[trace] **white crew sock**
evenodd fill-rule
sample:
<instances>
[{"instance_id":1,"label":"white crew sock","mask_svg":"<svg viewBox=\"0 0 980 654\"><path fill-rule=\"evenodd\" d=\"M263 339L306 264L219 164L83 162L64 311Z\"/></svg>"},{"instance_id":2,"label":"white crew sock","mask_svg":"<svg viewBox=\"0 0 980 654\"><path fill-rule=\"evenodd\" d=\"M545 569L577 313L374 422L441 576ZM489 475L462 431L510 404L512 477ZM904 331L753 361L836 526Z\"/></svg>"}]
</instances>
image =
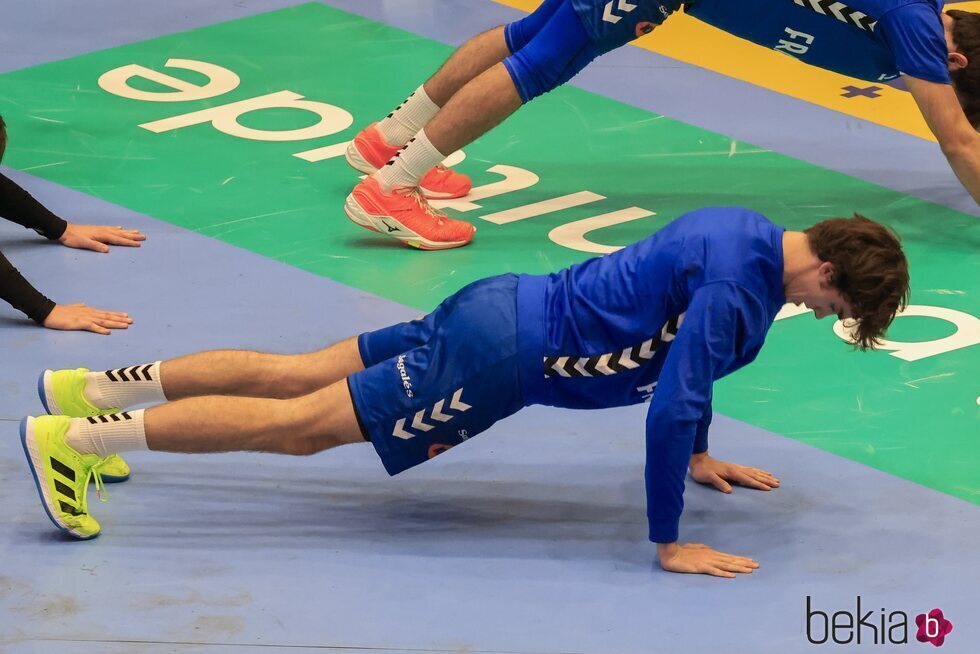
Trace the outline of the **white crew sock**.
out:
<instances>
[{"instance_id":1,"label":"white crew sock","mask_svg":"<svg viewBox=\"0 0 980 654\"><path fill-rule=\"evenodd\" d=\"M420 181L429 170L443 161L447 157L435 148L429 140L423 128L401 151L373 175L386 193L397 187L417 187Z\"/></svg>"},{"instance_id":2,"label":"white crew sock","mask_svg":"<svg viewBox=\"0 0 980 654\"><path fill-rule=\"evenodd\" d=\"M97 454L102 457L121 452L147 450L147 446L144 427L144 410L133 410L135 411L92 417L72 419L71 424L65 436L66 443L81 454Z\"/></svg>"},{"instance_id":3,"label":"white crew sock","mask_svg":"<svg viewBox=\"0 0 980 654\"><path fill-rule=\"evenodd\" d=\"M161 361L153 363L112 370L86 373L84 397L95 406L102 409L117 408L121 409L145 403L161 403L167 401L163 391L160 375Z\"/></svg>"},{"instance_id":4,"label":"white crew sock","mask_svg":"<svg viewBox=\"0 0 980 654\"><path fill-rule=\"evenodd\" d=\"M424 85L420 87L386 117L377 123L377 128L388 143L392 145L404 145L421 130L436 114L440 108L432 101L424 90Z\"/></svg>"}]
</instances>

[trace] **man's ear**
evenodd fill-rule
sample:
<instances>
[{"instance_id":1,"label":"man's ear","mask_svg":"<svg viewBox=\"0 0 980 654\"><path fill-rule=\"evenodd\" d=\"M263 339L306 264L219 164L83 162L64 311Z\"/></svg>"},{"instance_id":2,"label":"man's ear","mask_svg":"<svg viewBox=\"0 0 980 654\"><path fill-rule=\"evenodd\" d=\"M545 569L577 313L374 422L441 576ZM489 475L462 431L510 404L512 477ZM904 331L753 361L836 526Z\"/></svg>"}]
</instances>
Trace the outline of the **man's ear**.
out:
<instances>
[{"instance_id":1,"label":"man's ear","mask_svg":"<svg viewBox=\"0 0 980 654\"><path fill-rule=\"evenodd\" d=\"M829 285L835 271L834 265L829 262L822 262L817 270L821 285Z\"/></svg>"},{"instance_id":2,"label":"man's ear","mask_svg":"<svg viewBox=\"0 0 980 654\"><path fill-rule=\"evenodd\" d=\"M967 68L969 62L966 56L959 52L950 52L947 58L948 68L950 71Z\"/></svg>"}]
</instances>

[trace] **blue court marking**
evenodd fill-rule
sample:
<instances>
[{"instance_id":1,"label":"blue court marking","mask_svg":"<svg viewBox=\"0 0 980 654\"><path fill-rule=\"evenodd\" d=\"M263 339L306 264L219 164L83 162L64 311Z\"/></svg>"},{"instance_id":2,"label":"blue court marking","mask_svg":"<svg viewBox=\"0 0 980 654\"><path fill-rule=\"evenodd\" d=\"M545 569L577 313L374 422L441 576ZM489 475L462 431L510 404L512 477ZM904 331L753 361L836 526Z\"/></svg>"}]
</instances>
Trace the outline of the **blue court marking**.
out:
<instances>
[{"instance_id":1,"label":"blue court marking","mask_svg":"<svg viewBox=\"0 0 980 654\"><path fill-rule=\"evenodd\" d=\"M7 72L100 50L114 47L299 4L306 0L216 0L208 2L197 0L167 0L163 3L152 0L91 0L82 7L70 0L55 0L44 2L33 0L4 0L4 14L0 29L3 39L0 43L0 73Z\"/></svg>"},{"instance_id":2,"label":"blue court marking","mask_svg":"<svg viewBox=\"0 0 980 654\"><path fill-rule=\"evenodd\" d=\"M15 436L21 416L41 409L32 381L43 367L109 368L221 346L299 352L416 315L415 311L30 176L13 174L44 202L70 220L135 226L151 236L144 248L97 255L49 245L16 226L0 224L0 247L30 279L56 299L131 311L137 322L130 331L109 337L38 329L7 307L0 307L0 407L0 479L4 479L6 528L0 538L0 652L180 652L408 652L669 652L740 651L784 653L820 651L803 636L805 596L826 613L851 608L859 594L867 606L916 614L939 606L956 626L941 652L977 652L980 637L975 611L980 575L974 560L980 529L976 506L718 415L712 430L713 454L771 470L784 482L773 494L739 490L729 496L689 483L682 536L759 559L762 571L733 581L665 574L656 567L646 531L642 474L644 406L590 413L530 408L466 444L396 479L386 477L369 444L306 458L246 455L187 456L141 453L127 457L138 474L104 505L92 502L105 534L89 543L65 543L44 518ZM45 58L56 59L65 48L93 49L223 20L242 10L229 1L203 8L190 0L175 2L140 33L113 29L113 25L150 22L126 3L102 0L71 21L61 17L3 42L38 51L43 27ZM497 20L499 5L435 2L386 3L393 12L422 7L450 28ZM20 31L16 21L0 26L0 36Z\"/></svg>"}]
</instances>

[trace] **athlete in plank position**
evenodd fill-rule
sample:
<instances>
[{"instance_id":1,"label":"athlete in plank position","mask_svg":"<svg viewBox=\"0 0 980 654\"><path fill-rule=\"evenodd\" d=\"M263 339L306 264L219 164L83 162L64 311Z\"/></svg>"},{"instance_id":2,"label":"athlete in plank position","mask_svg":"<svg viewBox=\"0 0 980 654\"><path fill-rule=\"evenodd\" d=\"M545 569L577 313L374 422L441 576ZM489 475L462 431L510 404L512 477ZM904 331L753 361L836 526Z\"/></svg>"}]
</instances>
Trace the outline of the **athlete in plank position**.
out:
<instances>
[{"instance_id":1,"label":"athlete in plank position","mask_svg":"<svg viewBox=\"0 0 980 654\"><path fill-rule=\"evenodd\" d=\"M749 41L793 55L806 63L866 80L881 81L902 76L956 175L976 201L980 201L980 137L972 126L980 123L980 14L958 11L941 12L941 0L691 0L545 0L535 12L520 20L481 34L464 43L432 77L387 117L359 132L347 150L347 161L358 170L372 174L356 186L346 201L345 211L353 222L421 249L442 249L463 246L471 240L476 228L464 221L451 219L430 207L424 198L452 198L464 196L471 188L469 177L440 165L446 155L466 146L526 103L568 81L598 56L653 30L684 3L688 14Z\"/></svg>"},{"instance_id":2,"label":"athlete in plank position","mask_svg":"<svg viewBox=\"0 0 980 654\"><path fill-rule=\"evenodd\" d=\"M646 430L649 533L665 570L730 576L757 568L756 562L701 546L677 544L686 470L694 479L729 493L731 482L767 491L780 485L771 473L717 460L707 454L713 382L754 360L776 315L785 302L805 303L818 317L855 318L857 344L872 348L908 298L908 265L895 234L864 217L826 220L803 232L791 232L744 208L709 208L686 214L650 237L606 257L595 258L550 275L505 275L477 281L451 296L425 317L351 338L319 352L293 356L219 350L112 371L63 370L43 372L38 388L47 409L69 414L26 418L21 425L22 442L46 512L56 525L76 538L93 538L101 528L87 510L88 479L98 480L102 457L124 451L146 449L180 452L259 451L306 456L340 445L370 441L392 476L443 452L530 404L575 408L604 408L650 401ZM118 412L128 406L170 400L151 409Z\"/></svg>"}]
</instances>

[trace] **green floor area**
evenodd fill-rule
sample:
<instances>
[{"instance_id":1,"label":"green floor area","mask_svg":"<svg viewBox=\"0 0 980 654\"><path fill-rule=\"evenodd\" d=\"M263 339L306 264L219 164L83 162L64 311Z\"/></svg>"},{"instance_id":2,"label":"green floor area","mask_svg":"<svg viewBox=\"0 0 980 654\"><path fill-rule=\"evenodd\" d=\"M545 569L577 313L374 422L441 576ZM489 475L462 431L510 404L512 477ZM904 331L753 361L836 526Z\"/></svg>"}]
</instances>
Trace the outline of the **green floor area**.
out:
<instances>
[{"instance_id":1,"label":"green floor area","mask_svg":"<svg viewBox=\"0 0 980 654\"><path fill-rule=\"evenodd\" d=\"M9 124L10 143L4 163L154 217L423 310L473 279L507 271L546 272L592 256L588 251L638 240L686 211L709 205L745 205L790 228L802 228L826 217L858 211L894 227L903 236L913 268L913 302L925 316L900 318L891 335L898 342L942 341L926 356L900 358L889 352L855 353L834 334L831 323L804 315L777 321L759 361L717 385L715 410L973 502L980 504L978 404L978 306L980 230L974 218L567 86L535 101L467 150L460 169L472 175L477 186L509 181L509 190L448 211L479 225L474 244L459 250L430 253L411 250L355 226L343 215L343 200L358 178L340 156L310 162L295 154L344 143L360 127L390 110L450 53L449 47L317 4L306 5L0 75L0 110ZM204 62L232 71L240 80L235 88L207 99L181 99L209 82L203 73L166 65L170 59ZM128 85L154 99L123 98L99 87L103 73L134 64L178 78L179 82L130 78ZM145 125L267 95L285 106L242 113L235 128L235 107L191 116L149 129ZM281 133L318 126L319 117L294 102L331 104L319 132ZM520 208L564 196L563 208L548 213ZM188 280L189 293L207 288L207 280ZM946 309L959 325L931 316Z\"/></svg>"}]
</instances>

